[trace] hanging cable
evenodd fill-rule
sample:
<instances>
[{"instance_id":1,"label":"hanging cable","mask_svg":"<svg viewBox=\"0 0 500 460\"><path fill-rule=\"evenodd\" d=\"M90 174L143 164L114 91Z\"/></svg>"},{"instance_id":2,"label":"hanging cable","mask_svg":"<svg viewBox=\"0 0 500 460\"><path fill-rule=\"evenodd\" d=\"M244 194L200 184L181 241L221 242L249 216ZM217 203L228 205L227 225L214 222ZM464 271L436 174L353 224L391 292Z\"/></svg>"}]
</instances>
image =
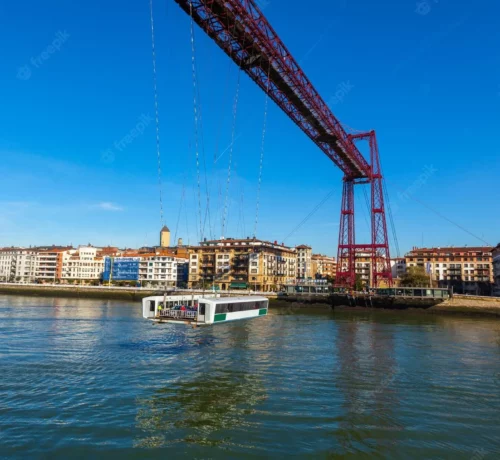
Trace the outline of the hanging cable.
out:
<instances>
[{"instance_id":1,"label":"hanging cable","mask_svg":"<svg viewBox=\"0 0 500 460\"><path fill-rule=\"evenodd\" d=\"M190 30L191 34L192 68L193 92L194 123L195 137L195 154L196 162L197 184L198 213L199 215L199 232L198 232L200 241L203 240L203 229L201 205L201 191L200 168L199 141L198 131L199 125L198 105L197 96L198 95L197 86L196 59L194 33L194 25L192 1L190 1Z\"/></svg>"},{"instance_id":2,"label":"hanging cable","mask_svg":"<svg viewBox=\"0 0 500 460\"><path fill-rule=\"evenodd\" d=\"M298 225L283 239L283 243L284 242L302 227L320 208L332 197L336 190L337 189L334 189L328 193Z\"/></svg>"},{"instance_id":3,"label":"hanging cable","mask_svg":"<svg viewBox=\"0 0 500 460\"><path fill-rule=\"evenodd\" d=\"M158 174L159 197L160 203L160 222L162 228L164 225L163 196L161 164L160 141L159 116L159 109L158 98L157 83L156 60L155 42L154 25L153 4L153 0L150 0L150 18L151 26L152 48L153 79L154 95L155 113L156 135L156 148L157 152Z\"/></svg>"},{"instance_id":4,"label":"hanging cable","mask_svg":"<svg viewBox=\"0 0 500 460\"><path fill-rule=\"evenodd\" d=\"M464 227L448 218L432 207L424 202L416 198L411 194L409 194L405 191L397 187L402 193L406 195L411 199L415 201L430 210L434 213L440 217L458 228L476 239L482 242L488 246L494 246L482 238L476 235Z\"/></svg>"},{"instance_id":5,"label":"hanging cable","mask_svg":"<svg viewBox=\"0 0 500 460\"><path fill-rule=\"evenodd\" d=\"M203 165L203 171L205 180L206 204L205 216L203 220L203 225L202 234L206 233L205 232L206 224L208 219L209 231L212 235L211 217L210 210L210 190L208 182L208 177L207 173L204 137L203 120L202 106L201 102L200 87L199 82L197 85L197 97L198 107L200 140ZM196 51L196 48L193 34L193 46ZM197 65L195 60L196 75L198 75ZM198 82L198 76L196 77L196 81Z\"/></svg>"},{"instance_id":6,"label":"hanging cable","mask_svg":"<svg viewBox=\"0 0 500 460\"><path fill-rule=\"evenodd\" d=\"M246 233L245 228L244 204L244 190L242 185L241 187L239 204L238 221L236 231L237 238L238 237L244 238Z\"/></svg>"},{"instance_id":7,"label":"hanging cable","mask_svg":"<svg viewBox=\"0 0 500 460\"><path fill-rule=\"evenodd\" d=\"M371 208L370 203L367 192L366 187L363 186L362 188L365 199L366 209L367 213L363 213L367 227L370 228L369 220L367 216L367 215L371 217Z\"/></svg>"},{"instance_id":8,"label":"hanging cable","mask_svg":"<svg viewBox=\"0 0 500 460\"><path fill-rule=\"evenodd\" d=\"M185 197L185 195L186 177L185 177L183 182L181 194L181 198L179 208L178 216L174 235L174 242L177 241L178 231L181 217L181 213L183 208Z\"/></svg>"},{"instance_id":9,"label":"hanging cable","mask_svg":"<svg viewBox=\"0 0 500 460\"><path fill-rule=\"evenodd\" d=\"M389 218L394 244L396 249L396 253L398 258L400 257L400 251L399 244L395 227L391 205L390 198L388 193L385 179L383 179L383 189L387 205L388 212L389 214Z\"/></svg>"},{"instance_id":10,"label":"hanging cable","mask_svg":"<svg viewBox=\"0 0 500 460\"><path fill-rule=\"evenodd\" d=\"M258 183L256 205L256 212L254 228L253 235L255 239L257 234L259 211L260 205L260 197L262 180L263 166L264 155L265 147L265 142L267 127L268 103L269 99L270 71L269 67L268 73L268 77L267 82L264 109L264 116L262 136L260 156L259 170Z\"/></svg>"},{"instance_id":11,"label":"hanging cable","mask_svg":"<svg viewBox=\"0 0 500 460\"><path fill-rule=\"evenodd\" d=\"M239 71L238 75L236 91L233 107L233 118L231 140L231 144L229 152L228 170L224 203L224 207L222 221L222 236L224 238L226 229L229 197L229 191L231 176L231 171L236 129L237 113L239 96L240 82L241 71Z\"/></svg>"}]
</instances>

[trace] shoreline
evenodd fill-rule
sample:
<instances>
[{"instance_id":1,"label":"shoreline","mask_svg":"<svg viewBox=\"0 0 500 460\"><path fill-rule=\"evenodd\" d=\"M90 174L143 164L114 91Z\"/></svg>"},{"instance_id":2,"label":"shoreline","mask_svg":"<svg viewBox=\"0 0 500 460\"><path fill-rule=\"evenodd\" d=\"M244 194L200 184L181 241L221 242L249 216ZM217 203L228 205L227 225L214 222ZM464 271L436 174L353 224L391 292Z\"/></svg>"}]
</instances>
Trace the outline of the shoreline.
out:
<instances>
[{"instance_id":1,"label":"shoreline","mask_svg":"<svg viewBox=\"0 0 500 460\"><path fill-rule=\"evenodd\" d=\"M481 297L476 299L469 296L456 296L437 305L423 307L407 306L375 307L335 305L325 302L318 302L312 303L305 298L297 301L288 301L284 299L279 299L274 296L268 296L271 308L288 309L292 311L311 309L331 310L341 312L406 312L410 314L441 314L445 315L478 316L493 318L500 318L500 298ZM164 295L160 290L149 289L118 287L60 286L35 286L0 284L0 295L11 295L41 297L79 298L110 300L124 300L140 302L142 298L154 295ZM180 290L178 294L184 294Z\"/></svg>"}]
</instances>

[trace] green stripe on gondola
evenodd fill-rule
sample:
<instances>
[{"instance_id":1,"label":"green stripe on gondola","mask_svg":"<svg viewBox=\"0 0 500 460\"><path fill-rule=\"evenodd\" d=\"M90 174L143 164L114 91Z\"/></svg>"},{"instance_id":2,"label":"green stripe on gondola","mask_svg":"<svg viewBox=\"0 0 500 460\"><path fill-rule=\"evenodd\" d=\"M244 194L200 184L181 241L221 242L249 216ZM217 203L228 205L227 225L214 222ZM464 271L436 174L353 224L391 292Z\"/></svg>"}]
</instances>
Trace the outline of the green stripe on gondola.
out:
<instances>
[{"instance_id":1,"label":"green stripe on gondola","mask_svg":"<svg viewBox=\"0 0 500 460\"><path fill-rule=\"evenodd\" d=\"M266 315L267 313L267 309L260 309L259 312L259 316Z\"/></svg>"},{"instance_id":2,"label":"green stripe on gondola","mask_svg":"<svg viewBox=\"0 0 500 460\"><path fill-rule=\"evenodd\" d=\"M226 321L226 314L216 314L214 317L214 322Z\"/></svg>"}]
</instances>

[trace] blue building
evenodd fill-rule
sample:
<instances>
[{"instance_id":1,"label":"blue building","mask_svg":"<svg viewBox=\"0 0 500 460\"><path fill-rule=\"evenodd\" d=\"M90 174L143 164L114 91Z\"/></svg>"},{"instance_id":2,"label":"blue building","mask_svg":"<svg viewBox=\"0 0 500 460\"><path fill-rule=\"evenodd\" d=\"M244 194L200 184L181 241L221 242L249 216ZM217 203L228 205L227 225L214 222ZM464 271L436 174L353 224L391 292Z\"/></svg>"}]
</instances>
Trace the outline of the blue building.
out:
<instances>
[{"instance_id":1,"label":"blue building","mask_svg":"<svg viewBox=\"0 0 500 460\"><path fill-rule=\"evenodd\" d=\"M103 281L125 281L139 281L139 267L141 258L137 257L105 257L103 277Z\"/></svg>"}]
</instances>

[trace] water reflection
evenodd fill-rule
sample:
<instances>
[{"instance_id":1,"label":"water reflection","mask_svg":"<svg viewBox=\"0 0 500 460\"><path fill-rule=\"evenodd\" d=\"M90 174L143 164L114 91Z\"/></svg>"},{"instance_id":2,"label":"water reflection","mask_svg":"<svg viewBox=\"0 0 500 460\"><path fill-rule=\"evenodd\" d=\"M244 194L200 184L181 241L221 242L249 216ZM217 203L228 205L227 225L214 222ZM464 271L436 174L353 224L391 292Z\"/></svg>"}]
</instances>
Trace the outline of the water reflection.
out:
<instances>
[{"instance_id":1,"label":"water reflection","mask_svg":"<svg viewBox=\"0 0 500 460\"><path fill-rule=\"evenodd\" d=\"M248 373L225 370L213 372L211 376L188 381L176 382L157 390L148 398L138 400L139 408L136 420L138 429L144 433L136 439L135 447L159 447L180 442L185 442L213 446L231 443L231 431L251 427L255 429L259 423L250 419L255 410L255 406L266 400L267 396L261 379Z\"/></svg>"},{"instance_id":2,"label":"water reflection","mask_svg":"<svg viewBox=\"0 0 500 460\"><path fill-rule=\"evenodd\" d=\"M396 414L398 407L397 379L400 370L395 358L395 344L393 335L387 328L375 323L360 321L355 321L344 325L336 335L336 348L338 356L339 369L336 373L338 390L344 395L343 413L340 417L339 428L335 436L345 452L355 452L364 451L371 446L366 445L366 439L373 438L374 432L381 432L379 439L389 438L396 439L395 432L401 431L405 428L397 421Z\"/></svg>"}]
</instances>

